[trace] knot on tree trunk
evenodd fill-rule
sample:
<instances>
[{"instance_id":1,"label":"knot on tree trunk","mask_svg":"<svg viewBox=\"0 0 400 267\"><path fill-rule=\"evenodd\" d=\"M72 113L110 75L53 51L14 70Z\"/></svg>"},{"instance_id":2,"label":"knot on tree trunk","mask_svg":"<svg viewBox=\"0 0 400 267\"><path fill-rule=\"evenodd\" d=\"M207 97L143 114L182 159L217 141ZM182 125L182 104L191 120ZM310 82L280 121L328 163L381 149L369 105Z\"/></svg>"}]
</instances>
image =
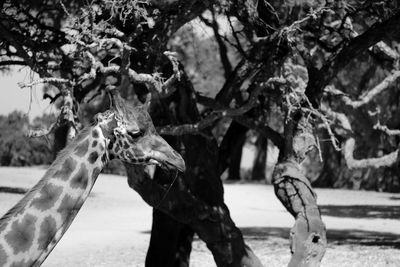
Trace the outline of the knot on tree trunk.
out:
<instances>
[{"instance_id":1,"label":"knot on tree trunk","mask_svg":"<svg viewBox=\"0 0 400 267\"><path fill-rule=\"evenodd\" d=\"M297 217L295 223L290 232L290 244L291 252L293 255L289 264L290 267L305 266L311 267L320 266L321 261L325 253L327 243L325 226L320 217L318 212L312 214L309 212L306 217L300 213Z\"/></svg>"}]
</instances>

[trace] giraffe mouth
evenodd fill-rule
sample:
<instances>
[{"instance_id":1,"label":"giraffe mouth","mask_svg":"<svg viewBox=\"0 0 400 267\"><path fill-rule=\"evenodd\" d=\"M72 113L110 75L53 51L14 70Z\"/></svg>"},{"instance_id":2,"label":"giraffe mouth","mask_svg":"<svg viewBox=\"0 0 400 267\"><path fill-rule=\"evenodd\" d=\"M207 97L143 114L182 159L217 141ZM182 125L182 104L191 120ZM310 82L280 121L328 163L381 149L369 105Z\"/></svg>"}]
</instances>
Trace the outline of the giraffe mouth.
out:
<instances>
[{"instance_id":1,"label":"giraffe mouth","mask_svg":"<svg viewBox=\"0 0 400 267\"><path fill-rule=\"evenodd\" d=\"M157 134L153 134L148 137L148 141L147 145L150 149L144 154L150 164L154 164L164 169L169 170L176 170L181 172L185 172L186 168L185 163L181 155L172 148L162 137Z\"/></svg>"},{"instance_id":2,"label":"giraffe mouth","mask_svg":"<svg viewBox=\"0 0 400 267\"><path fill-rule=\"evenodd\" d=\"M179 157L178 157L175 159L167 159L163 157L151 157L148 162L150 163L148 164L153 164L158 166L165 170L176 170L180 172L185 172L186 167L184 161L180 155L176 153Z\"/></svg>"}]
</instances>

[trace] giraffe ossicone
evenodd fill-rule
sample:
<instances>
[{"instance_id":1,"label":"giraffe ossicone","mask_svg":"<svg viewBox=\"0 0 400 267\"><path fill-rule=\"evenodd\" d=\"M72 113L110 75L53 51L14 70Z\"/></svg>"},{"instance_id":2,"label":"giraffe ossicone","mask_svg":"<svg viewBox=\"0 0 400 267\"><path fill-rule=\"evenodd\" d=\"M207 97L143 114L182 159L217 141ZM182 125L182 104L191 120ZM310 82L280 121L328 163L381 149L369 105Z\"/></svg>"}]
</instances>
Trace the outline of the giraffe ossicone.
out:
<instances>
[{"instance_id":1,"label":"giraffe ossicone","mask_svg":"<svg viewBox=\"0 0 400 267\"><path fill-rule=\"evenodd\" d=\"M94 124L82 130L74 140L61 152L42 178L21 200L0 219L0 267L17 266L21 267L34 266L40 266L66 231L70 225L89 194L101 170L109 160L116 158L128 163L137 164L156 164L164 168L185 171L185 164L181 156L160 136L156 132L150 117L145 107L141 106L133 107L128 106L119 95L113 93L114 105L110 110L96 115Z\"/></svg>"}]
</instances>

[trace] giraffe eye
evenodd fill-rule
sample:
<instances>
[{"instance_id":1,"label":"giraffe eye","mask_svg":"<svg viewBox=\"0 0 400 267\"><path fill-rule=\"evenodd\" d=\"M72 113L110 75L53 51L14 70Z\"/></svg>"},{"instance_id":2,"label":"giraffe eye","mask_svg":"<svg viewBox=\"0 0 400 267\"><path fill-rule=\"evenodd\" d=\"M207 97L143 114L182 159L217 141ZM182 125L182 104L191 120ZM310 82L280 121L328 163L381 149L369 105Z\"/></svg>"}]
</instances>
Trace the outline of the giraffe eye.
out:
<instances>
[{"instance_id":1,"label":"giraffe eye","mask_svg":"<svg viewBox=\"0 0 400 267\"><path fill-rule=\"evenodd\" d=\"M143 132L142 131L132 132L128 131L127 134L133 139L135 139L139 137L143 136Z\"/></svg>"}]
</instances>

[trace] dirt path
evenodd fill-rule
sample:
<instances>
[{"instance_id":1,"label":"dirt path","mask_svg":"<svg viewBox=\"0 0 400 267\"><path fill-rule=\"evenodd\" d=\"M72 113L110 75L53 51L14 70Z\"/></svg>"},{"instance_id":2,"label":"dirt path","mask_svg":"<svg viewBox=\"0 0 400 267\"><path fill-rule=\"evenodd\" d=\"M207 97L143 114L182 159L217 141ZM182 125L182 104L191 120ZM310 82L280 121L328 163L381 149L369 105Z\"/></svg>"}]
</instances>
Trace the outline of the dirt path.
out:
<instances>
[{"instance_id":1,"label":"dirt path","mask_svg":"<svg viewBox=\"0 0 400 267\"><path fill-rule=\"evenodd\" d=\"M143 266L149 238L149 231L151 227L151 210L142 200L139 195L128 187L125 177L101 174L90 196L72 225L43 266ZM329 247L322 266L400 266L400 194L339 190L317 190L318 198L328 230ZM267 266L284 266L290 257L287 238L289 229L295 222L276 199L271 186L255 184L226 184L225 189L225 197L235 222L242 229L247 241ZM0 186L32 187L45 170L37 168L0 168ZM198 240L193 245L192 266L205 267L214 265L210 254L202 242ZM0 193L0 214L4 213L23 195Z\"/></svg>"}]
</instances>

